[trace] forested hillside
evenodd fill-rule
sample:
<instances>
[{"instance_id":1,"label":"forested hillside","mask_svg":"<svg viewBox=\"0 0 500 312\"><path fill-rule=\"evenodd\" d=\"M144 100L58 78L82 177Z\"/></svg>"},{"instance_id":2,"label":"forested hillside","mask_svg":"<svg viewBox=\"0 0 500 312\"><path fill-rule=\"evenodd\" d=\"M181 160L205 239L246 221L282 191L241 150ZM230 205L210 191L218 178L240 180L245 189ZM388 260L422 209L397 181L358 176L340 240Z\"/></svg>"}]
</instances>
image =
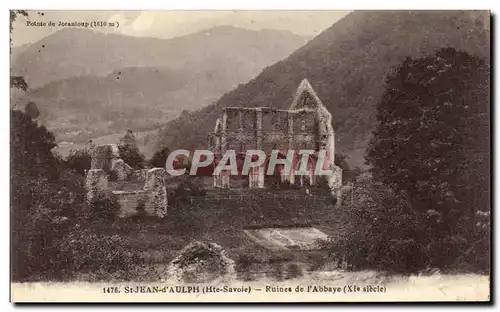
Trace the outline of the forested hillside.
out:
<instances>
[{"instance_id":1,"label":"forested hillside","mask_svg":"<svg viewBox=\"0 0 500 312\"><path fill-rule=\"evenodd\" d=\"M358 165L363 164L364 152L375 124L375 106L384 92L386 76L407 57L417 57L430 54L444 47L452 47L488 59L490 46L489 31L489 15L483 12L449 11L444 12L424 11L413 12L407 11L357 11L348 15L287 58L267 68L255 78L221 97L217 103L191 114L185 114L165 126L160 132L158 138L158 145L165 145L171 148L185 148L206 147L206 134L212 131L221 108L227 106L269 106L279 108L289 108L295 90L302 79L307 78L333 116L333 125L336 132L337 146L340 152L348 154L352 164Z\"/></svg>"}]
</instances>

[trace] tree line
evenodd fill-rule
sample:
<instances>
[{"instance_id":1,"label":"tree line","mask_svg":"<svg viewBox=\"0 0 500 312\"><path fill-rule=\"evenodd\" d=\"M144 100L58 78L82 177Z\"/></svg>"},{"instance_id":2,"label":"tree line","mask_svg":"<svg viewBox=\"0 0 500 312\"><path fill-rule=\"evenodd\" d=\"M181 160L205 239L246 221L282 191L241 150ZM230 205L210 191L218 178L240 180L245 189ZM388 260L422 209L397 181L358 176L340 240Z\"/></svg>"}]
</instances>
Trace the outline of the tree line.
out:
<instances>
[{"instance_id":1,"label":"tree line","mask_svg":"<svg viewBox=\"0 0 500 312\"><path fill-rule=\"evenodd\" d=\"M365 158L370 170L356 179L356 187L350 194L354 199L352 205L346 207L342 217L345 227L336 239L329 243L326 248L331 254L344 255L347 262L352 269L376 268L401 272L415 272L431 268L452 271L471 271L488 272L490 263L490 88L490 69L487 61L451 48L444 48L431 55L416 59L408 58L387 77L386 91L377 107L377 126L373 132Z\"/></svg>"}]
</instances>

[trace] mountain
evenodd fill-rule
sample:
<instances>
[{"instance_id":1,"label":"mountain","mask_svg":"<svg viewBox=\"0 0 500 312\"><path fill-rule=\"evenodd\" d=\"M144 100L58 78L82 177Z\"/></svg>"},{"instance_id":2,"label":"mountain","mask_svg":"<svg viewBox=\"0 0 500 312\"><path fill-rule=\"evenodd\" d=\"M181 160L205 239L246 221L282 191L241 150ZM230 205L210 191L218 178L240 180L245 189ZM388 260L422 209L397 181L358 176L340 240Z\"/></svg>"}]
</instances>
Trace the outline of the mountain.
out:
<instances>
[{"instance_id":1,"label":"mountain","mask_svg":"<svg viewBox=\"0 0 500 312\"><path fill-rule=\"evenodd\" d=\"M222 96L215 104L169 122L158 134L158 145L165 145L172 149L206 147L206 133L212 131L221 108L228 106L244 106L248 107L267 106L278 108L289 108L293 94L302 79L307 78L333 116L332 122L336 133L337 150L348 155L352 165L363 165L364 152L376 120L376 105L385 90L385 77L407 57L419 57L433 52L443 47L452 47L489 59L490 47L489 12L463 11L356 11L348 15L282 61L275 63L249 82Z\"/></svg>"},{"instance_id":2,"label":"mountain","mask_svg":"<svg viewBox=\"0 0 500 312\"><path fill-rule=\"evenodd\" d=\"M284 58L306 42L308 38L283 31L269 30L253 31L227 26L220 26L196 33L171 39L136 37L114 34L106 34L78 28L66 28L40 40L26 48L16 58L12 68L12 74L23 76L31 88L37 88L49 82L77 76L103 76L114 70L126 67L162 67L167 66L173 69L182 70L187 66L194 68L199 67L199 71L222 70L230 77L224 79L239 78L240 73L245 72L258 73L263 67ZM232 67L233 64L239 67Z\"/></svg>"},{"instance_id":3,"label":"mountain","mask_svg":"<svg viewBox=\"0 0 500 312\"><path fill-rule=\"evenodd\" d=\"M27 44L22 44L24 45L12 46L10 49L10 58L11 64L14 63L15 63L17 56L18 56L28 49L28 47L31 45Z\"/></svg>"},{"instance_id":4,"label":"mountain","mask_svg":"<svg viewBox=\"0 0 500 312\"><path fill-rule=\"evenodd\" d=\"M86 140L93 137L117 132L122 133L127 126L135 131L148 130L178 116L182 110L198 109L211 103L240 83L246 82L257 74L266 66L284 58L299 47L307 42L308 38L283 31L267 30L253 31L227 26L221 26L189 35L171 39L144 38L94 32L90 30L66 28L22 49L16 49L11 73L25 77L30 89L29 93L14 99L19 107L32 100L37 104L41 112L40 120L62 140Z\"/></svg>"},{"instance_id":5,"label":"mountain","mask_svg":"<svg viewBox=\"0 0 500 312\"><path fill-rule=\"evenodd\" d=\"M40 88L32 90L19 101L24 104L31 101L37 104L41 112L39 121L57 134L58 139L64 141L85 141L91 138L112 133L121 133L126 129L133 129L134 132L160 128L166 121L178 116L184 110L195 109L215 101L230 88L231 84L217 79L213 79L210 74L184 71L177 71L163 67L129 67L114 71L104 77L94 77L90 76L74 77L48 83Z\"/></svg>"}]
</instances>

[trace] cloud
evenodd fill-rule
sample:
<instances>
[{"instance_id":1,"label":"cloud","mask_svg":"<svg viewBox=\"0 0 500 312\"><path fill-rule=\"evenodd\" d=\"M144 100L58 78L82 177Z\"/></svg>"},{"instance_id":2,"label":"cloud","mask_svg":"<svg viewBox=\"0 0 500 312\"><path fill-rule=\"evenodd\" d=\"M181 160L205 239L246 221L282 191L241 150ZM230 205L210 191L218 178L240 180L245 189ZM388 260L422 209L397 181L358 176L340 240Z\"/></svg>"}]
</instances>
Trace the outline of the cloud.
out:
<instances>
[{"instance_id":1,"label":"cloud","mask_svg":"<svg viewBox=\"0 0 500 312\"><path fill-rule=\"evenodd\" d=\"M170 38L200 31L201 30L223 25L229 25L254 30L270 29L287 30L294 33L302 35L312 36L316 35L333 24L348 13L347 11L143 11L133 23L137 27L122 29L122 33L138 36L150 36L164 38Z\"/></svg>"},{"instance_id":2,"label":"cloud","mask_svg":"<svg viewBox=\"0 0 500 312\"><path fill-rule=\"evenodd\" d=\"M37 11L30 11L28 19L21 17L15 22L12 36L14 45L18 45L36 41L61 29L57 28L42 27L36 28L26 26L26 20L39 21L59 20L70 21L88 21L99 20L111 22L119 22L120 28L102 28L97 31L112 33L118 33L133 36L143 36L163 38L170 38L189 34L217 26L228 25L254 30L269 29L286 30L297 34L311 36L316 35L333 24L348 13L348 11L212 11L208 10L202 11L165 11L157 10L155 11L43 11L44 15Z\"/></svg>"},{"instance_id":3,"label":"cloud","mask_svg":"<svg viewBox=\"0 0 500 312\"><path fill-rule=\"evenodd\" d=\"M143 32L149 30L154 23L155 21L155 17L150 15L145 12L142 12L134 21L132 25L133 30L139 32Z\"/></svg>"}]
</instances>

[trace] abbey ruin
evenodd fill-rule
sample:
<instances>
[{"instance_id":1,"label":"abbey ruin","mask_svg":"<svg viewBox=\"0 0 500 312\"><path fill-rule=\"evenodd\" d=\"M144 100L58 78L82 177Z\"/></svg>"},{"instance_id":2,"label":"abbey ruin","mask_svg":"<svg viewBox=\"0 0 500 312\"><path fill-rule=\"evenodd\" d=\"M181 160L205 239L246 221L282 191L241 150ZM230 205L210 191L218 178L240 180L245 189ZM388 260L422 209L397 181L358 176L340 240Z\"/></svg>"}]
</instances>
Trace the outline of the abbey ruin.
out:
<instances>
[{"instance_id":1,"label":"abbey ruin","mask_svg":"<svg viewBox=\"0 0 500 312\"><path fill-rule=\"evenodd\" d=\"M338 196L341 188L342 170L334 164L335 150L335 134L331 124L332 118L331 114L323 104L307 79L303 79L299 86L288 110L277 109L266 107L245 108L241 107L226 107L222 109L221 115L216 122L214 132L209 135L209 148L216 155L222 155L228 150L235 150L238 155L244 155L247 150L262 150L268 155L273 150L287 151L292 150L298 151L307 149L317 151L326 150L327 167L334 173L325 177L329 186L333 193ZM265 171L266 163L261 166L252 168L248 176L248 187L253 188L265 188ZM214 177L214 187L230 188L230 175L224 172ZM290 174L282 177L282 179L292 184L299 183L304 185L304 175L295 176L293 170L297 168L299 161L294 161L295 165ZM310 174L307 181L311 185L316 184L321 177ZM314 162L307 166L309 170L315 167Z\"/></svg>"},{"instance_id":2,"label":"abbey ruin","mask_svg":"<svg viewBox=\"0 0 500 312\"><path fill-rule=\"evenodd\" d=\"M335 199L339 198L342 185L342 170L335 165L335 135L331 123L332 115L323 104L308 81L304 79L299 86L288 110L265 107L246 108L242 107L226 107L222 109L220 118L217 119L214 132L209 135L209 148L216 158L233 149L241 161L249 150L261 150L267 156L260 166L251 167L247 175L234 176L224 170L218 174L212 171L214 188L264 188L277 181L282 184L309 186L327 185L330 192ZM90 201L99 193L111 191L120 203L122 216L137 214L137 206L142 205L146 214L165 217L167 213L167 175L165 168L134 170L120 158L120 150L117 144L98 145L92 149L91 169L87 173L88 200ZM289 173L277 164L274 176L270 176L267 171L270 166L270 151L279 151L285 155L291 150L295 152ZM317 153L309 155L305 173L298 173L302 161L299 151L307 150ZM325 175L317 175L317 164L329 172ZM323 151L326 157L323 161L317 155L319 151ZM168 179L172 184L175 177ZM127 142L119 141L122 145Z\"/></svg>"}]
</instances>

